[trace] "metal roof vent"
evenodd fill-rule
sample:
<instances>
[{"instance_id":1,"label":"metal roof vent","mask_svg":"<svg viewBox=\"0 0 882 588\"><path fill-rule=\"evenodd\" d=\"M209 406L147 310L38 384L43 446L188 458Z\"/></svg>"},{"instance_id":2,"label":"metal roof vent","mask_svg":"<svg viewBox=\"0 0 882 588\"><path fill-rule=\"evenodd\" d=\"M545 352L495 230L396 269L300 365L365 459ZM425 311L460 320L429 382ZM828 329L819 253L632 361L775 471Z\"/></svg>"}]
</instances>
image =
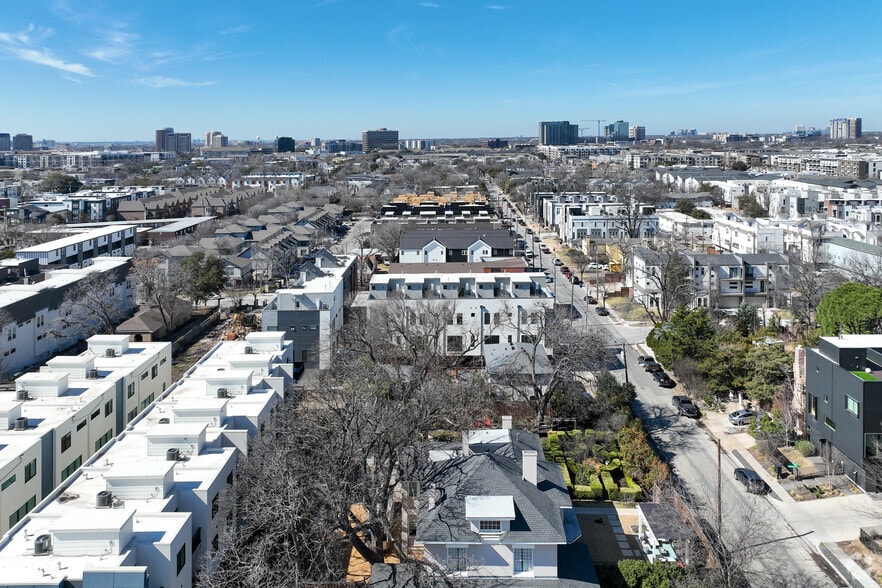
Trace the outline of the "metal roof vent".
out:
<instances>
[{"instance_id":1,"label":"metal roof vent","mask_svg":"<svg viewBox=\"0 0 882 588\"><path fill-rule=\"evenodd\" d=\"M166 455L166 461L178 461L180 457L180 452L178 448L168 448Z\"/></svg>"},{"instance_id":2,"label":"metal roof vent","mask_svg":"<svg viewBox=\"0 0 882 588\"><path fill-rule=\"evenodd\" d=\"M105 356L108 357L116 357L116 350L113 348L109 348L105 350Z\"/></svg>"},{"instance_id":3,"label":"metal roof vent","mask_svg":"<svg viewBox=\"0 0 882 588\"><path fill-rule=\"evenodd\" d=\"M20 401L26 401L30 399L29 393L27 389L23 388L22 388L17 391L16 396L17 400Z\"/></svg>"},{"instance_id":4,"label":"metal roof vent","mask_svg":"<svg viewBox=\"0 0 882 588\"><path fill-rule=\"evenodd\" d=\"M244 349L244 354L252 354L253 352L253 347L251 346L245 346Z\"/></svg>"},{"instance_id":5,"label":"metal roof vent","mask_svg":"<svg viewBox=\"0 0 882 588\"><path fill-rule=\"evenodd\" d=\"M228 394L227 388L218 388L216 392L217 399L218 398L227 398Z\"/></svg>"},{"instance_id":6,"label":"metal roof vent","mask_svg":"<svg viewBox=\"0 0 882 588\"><path fill-rule=\"evenodd\" d=\"M90 379L97 379L98 377L98 370L96 369L90 369L87 374L87 378Z\"/></svg>"},{"instance_id":7,"label":"metal roof vent","mask_svg":"<svg viewBox=\"0 0 882 588\"><path fill-rule=\"evenodd\" d=\"M28 429L28 417L17 417L14 422L14 431L23 431Z\"/></svg>"}]
</instances>

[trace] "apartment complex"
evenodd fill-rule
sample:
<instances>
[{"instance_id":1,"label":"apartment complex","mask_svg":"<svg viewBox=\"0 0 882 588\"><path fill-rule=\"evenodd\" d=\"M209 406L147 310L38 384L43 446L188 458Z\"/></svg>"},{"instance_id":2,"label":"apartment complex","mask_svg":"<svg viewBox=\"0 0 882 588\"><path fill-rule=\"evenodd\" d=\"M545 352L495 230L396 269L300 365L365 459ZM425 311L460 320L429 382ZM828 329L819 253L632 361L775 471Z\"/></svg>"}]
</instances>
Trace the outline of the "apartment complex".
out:
<instances>
[{"instance_id":1,"label":"apartment complex","mask_svg":"<svg viewBox=\"0 0 882 588\"><path fill-rule=\"evenodd\" d=\"M108 442L115 436L171 384L171 343L130 343L126 335L97 335L88 339L88 350L77 356L57 356L47 362L40 371L26 374L16 379L14 391L0 392L0 486L0 534L4 534Z\"/></svg>"},{"instance_id":2,"label":"apartment complex","mask_svg":"<svg viewBox=\"0 0 882 588\"><path fill-rule=\"evenodd\" d=\"M229 143L228 141L228 137L219 131L208 131L206 134L204 147L209 148L218 148L227 147Z\"/></svg>"},{"instance_id":3,"label":"apartment complex","mask_svg":"<svg viewBox=\"0 0 882 588\"><path fill-rule=\"evenodd\" d=\"M12 137L12 149L15 151L30 151L34 149L33 138L30 134L19 133Z\"/></svg>"},{"instance_id":4,"label":"apartment complex","mask_svg":"<svg viewBox=\"0 0 882 588\"><path fill-rule=\"evenodd\" d=\"M10 532L0 540L0 582L4 587L69 586L96 588L105 586L188 587L203 558L219 545L219 504L221 495L234 480L236 463L247 456L248 446L292 382L290 344L285 342L281 333L250 333L245 341L221 342L120 432L108 438L93 457L87 458L42 503L37 496L24 502L30 512L15 522ZM15 475L30 476L31 470L42 471L41 457L28 453ZM66 446L63 434L55 439ZM101 405L99 416L109 409Z\"/></svg>"}]
</instances>

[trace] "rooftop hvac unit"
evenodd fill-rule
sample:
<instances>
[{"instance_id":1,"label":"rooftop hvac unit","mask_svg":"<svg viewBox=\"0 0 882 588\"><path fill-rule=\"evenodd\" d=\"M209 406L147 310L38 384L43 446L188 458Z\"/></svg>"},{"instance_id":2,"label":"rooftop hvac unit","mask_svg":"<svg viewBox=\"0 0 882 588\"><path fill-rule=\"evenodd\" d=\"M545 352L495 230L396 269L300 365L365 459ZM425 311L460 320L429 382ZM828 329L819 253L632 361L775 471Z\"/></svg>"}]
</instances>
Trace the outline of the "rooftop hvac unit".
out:
<instances>
[{"instance_id":1,"label":"rooftop hvac unit","mask_svg":"<svg viewBox=\"0 0 882 588\"><path fill-rule=\"evenodd\" d=\"M216 392L217 398L227 398L227 388L218 388Z\"/></svg>"},{"instance_id":2,"label":"rooftop hvac unit","mask_svg":"<svg viewBox=\"0 0 882 588\"><path fill-rule=\"evenodd\" d=\"M111 491L104 490L98 492L96 496L96 508L111 508L113 499Z\"/></svg>"},{"instance_id":3,"label":"rooftop hvac unit","mask_svg":"<svg viewBox=\"0 0 882 588\"><path fill-rule=\"evenodd\" d=\"M14 426L14 430L19 431L23 431L28 429L28 417L19 417L15 419Z\"/></svg>"},{"instance_id":4,"label":"rooftop hvac unit","mask_svg":"<svg viewBox=\"0 0 882 588\"><path fill-rule=\"evenodd\" d=\"M52 551L51 539L51 535L47 534L44 534L36 537L34 544L34 556L40 556L49 555Z\"/></svg>"},{"instance_id":5,"label":"rooftop hvac unit","mask_svg":"<svg viewBox=\"0 0 882 588\"><path fill-rule=\"evenodd\" d=\"M158 420L158 424L170 424L170 419L167 417L163 417L159 419Z\"/></svg>"},{"instance_id":6,"label":"rooftop hvac unit","mask_svg":"<svg viewBox=\"0 0 882 588\"><path fill-rule=\"evenodd\" d=\"M253 347L251 346L245 346L244 349L244 353L247 354L252 354L253 352Z\"/></svg>"},{"instance_id":7,"label":"rooftop hvac unit","mask_svg":"<svg viewBox=\"0 0 882 588\"><path fill-rule=\"evenodd\" d=\"M166 461L178 461L180 456L179 448L168 448L166 455Z\"/></svg>"},{"instance_id":8,"label":"rooftop hvac unit","mask_svg":"<svg viewBox=\"0 0 882 588\"><path fill-rule=\"evenodd\" d=\"M90 379L97 379L98 377L98 370L96 369L90 369L87 374L87 378Z\"/></svg>"},{"instance_id":9,"label":"rooftop hvac unit","mask_svg":"<svg viewBox=\"0 0 882 588\"><path fill-rule=\"evenodd\" d=\"M22 401L30 400L29 399L29 393L27 389L23 388L17 391L16 396L17 400Z\"/></svg>"},{"instance_id":10,"label":"rooftop hvac unit","mask_svg":"<svg viewBox=\"0 0 882 588\"><path fill-rule=\"evenodd\" d=\"M108 357L115 357L116 355L116 350L113 348L107 348L105 352L105 356Z\"/></svg>"}]
</instances>

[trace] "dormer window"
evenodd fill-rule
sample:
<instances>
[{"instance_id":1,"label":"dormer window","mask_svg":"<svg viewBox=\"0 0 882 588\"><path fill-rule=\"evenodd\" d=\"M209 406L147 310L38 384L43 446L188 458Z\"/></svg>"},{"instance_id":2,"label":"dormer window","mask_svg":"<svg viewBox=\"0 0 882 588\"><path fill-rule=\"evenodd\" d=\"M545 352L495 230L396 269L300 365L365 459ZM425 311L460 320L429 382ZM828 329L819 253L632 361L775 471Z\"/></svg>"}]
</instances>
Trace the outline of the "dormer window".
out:
<instances>
[{"instance_id":1,"label":"dormer window","mask_svg":"<svg viewBox=\"0 0 882 588\"><path fill-rule=\"evenodd\" d=\"M481 520L479 523L479 528L480 532L499 532L501 529L501 520Z\"/></svg>"}]
</instances>

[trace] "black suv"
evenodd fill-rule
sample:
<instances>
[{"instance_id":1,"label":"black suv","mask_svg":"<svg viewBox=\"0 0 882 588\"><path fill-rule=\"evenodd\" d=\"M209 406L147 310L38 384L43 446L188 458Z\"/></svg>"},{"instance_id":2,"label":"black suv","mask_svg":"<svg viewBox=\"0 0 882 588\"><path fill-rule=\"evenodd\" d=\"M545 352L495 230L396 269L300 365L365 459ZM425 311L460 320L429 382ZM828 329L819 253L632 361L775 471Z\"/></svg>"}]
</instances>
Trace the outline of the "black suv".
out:
<instances>
[{"instance_id":1,"label":"black suv","mask_svg":"<svg viewBox=\"0 0 882 588\"><path fill-rule=\"evenodd\" d=\"M675 395L672 400L673 405L678 412L679 415L686 416L692 418L697 418L699 415L697 408L688 397Z\"/></svg>"},{"instance_id":2,"label":"black suv","mask_svg":"<svg viewBox=\"0 0 882 588\"><path fill-rule=\"evenodd\" d=\"M749 493L761 495L769 493L770 489L764 480L753 470L745 468L735 468L734 473L735 479L743 484Z\"/></svg>"}]
</instances>

